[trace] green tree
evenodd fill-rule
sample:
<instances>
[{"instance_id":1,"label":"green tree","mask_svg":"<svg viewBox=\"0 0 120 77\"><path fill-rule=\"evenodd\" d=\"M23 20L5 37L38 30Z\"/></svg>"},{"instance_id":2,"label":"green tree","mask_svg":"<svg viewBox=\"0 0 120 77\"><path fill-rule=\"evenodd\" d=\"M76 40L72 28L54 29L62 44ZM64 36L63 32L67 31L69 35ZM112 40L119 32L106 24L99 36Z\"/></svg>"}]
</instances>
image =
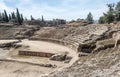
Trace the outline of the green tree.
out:
<instances>
[{"instance_id":1,"label":"green tree","mask_svg":"<svg viewBox=\"0 0 120 77\"><path fill-rule=\"evenodd\" d=\"M103 15L106 17L106 21L107 23L111 23L114 22L115 18L115 16L114 11L115 13L114 8L115 4L113 3L111 4L107 4L107 5L109 9L109 11L107 12L108 13Z\"/></svg>"},{"instance_id":2,"label":"green tree","mask_svg":"<svg viewBox=\"0 0 120 77\"><path fill-rule=\"evenodd\" d=\"M31 16L31 20L35 20L32 15Z\"/></svg>"},{"instance_id":3,"label":"green tree","mask_svg":"<svg viewBox=\"0 0 120 77\"><path fill-rule=\"evenodd\" d=\"M28 21L28 20L25 16L24 21Z\"/></svg>"},{"instance_id":4,"label":"green tree","mask_svg":"<svg viewBox=\"0 0 120 77\"><path fill-rule=\"evenodd\" d=\"M109 8L109 12L113 12L114 10L115 4L113 3L109 4L107 4L108 8Z\"/></svg>"},{"instance_id":5,"label":"green tree","mask_svg":"<svg viewBox=\"0 0 120 77\"><path fill-rule=\"evenodd\" d=\"M42 15L42 22L44 22L44 17Z\"/></svg>"},{"instance_id":6,"label":"green tree","mask_svg":"<svg viewBox=\"0 0 120 77\"><path fill-rule=\"evenodd\" d=\"M2 21L6 22L5 21L5 15L6 14L2 13Z\"/></svg>"},{"instance_id":7,"label":"green tree","mask_svg":"<svg viewBox=\"0 0 120 77\"><path fill-rule=\"evenodd\" d=\"M99 19L99 21L97 21L101 24L104 24L106 22L106 18L103 16L102 15Z\"/></svg>"},{"instance_id":8,"label":"green tree","mask_svg":"<svg viewBox=\"0 0 120 77\"><path fill-rule=\"evenodd\" d=\"M114 22L115 18L114 14L111 12L106 13L108 14L104 14L106 18L106 22L109 23L110 23Z\"/></svg>"},{"instance_id":9,"label":"green tree","mask_svg":"<svg viewBox=\"0 0 120 77\"><path fill-rule=\"evenodd\" d=\"M13 11L11 14L11 18L14 19L16 19L15 13Z\"/></svg>"},{"instance_id":10,"label":"green tree","mask_svg":"<svg viewBox=\"0 0 120 77\"><path fill-rule=\"evenodd\" d=\"M6 10L4 10L5 22L9 22L8 16Z\"/></svg>"},{"instance_id":11,"label":"green tree","mask_svg":"<svg viewBox=\"0 0 120 77\"><path fill-rule=\"evenodd\" d=\"M20 14L18 8L16 9L17 11L16 15L17 17L17 21L19 25L22 25Z\"/></svg>"},{"instance_id":12,"label":"green tree","mask_svg":"<svg viewBox=\"0 0 120 77\"><path fill-rule=\"evenodd\" d=\"M113 3L111 4L107 4L108 8L109 9L107 13L104 13L104 16L100 17L99 19L99 23L111 23L115 21L115 8L114 10L115 4Z\"/></svg>"},{"instance_id":13,"label":"green tree","mask_svg":"<svg viewBox=\"0 0 120 77\"><path fill-rule=\"evenodd\" d=\"M21 21L23 24L24 19L22 13L21 16Z\"/></svg>"},{"instance_id":14,"label":"green tree","mask_svg":"<svg viewBox=\"0 0 120 77\"><path fill-rule=\"evenodd\" d=\"M115 16L116 20L116 21L120 21L120 2L118 2L115 8L115 12L116 16L115 14L116 18Z\"/></svg>"},{"instance_id":15,"label":"green tree","mask_svg":"<svg viewBox=\"0 0 120 77\"><path fill-rule=\"evenodd\" d=\"M9 22L12 18L10 14L9 13Z\"/></svg>"},{"instance_id":16,"label":"green tree","mask_svg":"<svg viewBox=\"0 0 120 77\"><path fill-rule=\"evenodd\" d=\"M12 12L11 15L11 20L14 24L15 23L17 22L17 18L14 12Z\"/></svg>"},{"instance_id":17,"label":"green tree","mask_svg":"<svg viewBox=\"0 0 120 77\"><path fill-rule=\"evenodd\" d=\"M89 14L87 16L86 20L91 24L94 22L92 13L90 11Z\"/></svg>"},{"instance_id":18,"label":"green tree","mask_svg":"<svg viewBox=\"0 0 120 77\"><path fill-rule=\"evenodd\" d=\"M0 21L2 21L2 14L0 12Z\"/></svg>"},{"instance_id":19,"label":"green tree","mask_svg":"<svg viewBox=\"0 0 120 77\"><path fill-rule=\"evenodd\" d=\"M45 23L43 15L42 16L41 22L42 20L41 25L44 26L45 26Z\"/></svg>"}]
</instances>

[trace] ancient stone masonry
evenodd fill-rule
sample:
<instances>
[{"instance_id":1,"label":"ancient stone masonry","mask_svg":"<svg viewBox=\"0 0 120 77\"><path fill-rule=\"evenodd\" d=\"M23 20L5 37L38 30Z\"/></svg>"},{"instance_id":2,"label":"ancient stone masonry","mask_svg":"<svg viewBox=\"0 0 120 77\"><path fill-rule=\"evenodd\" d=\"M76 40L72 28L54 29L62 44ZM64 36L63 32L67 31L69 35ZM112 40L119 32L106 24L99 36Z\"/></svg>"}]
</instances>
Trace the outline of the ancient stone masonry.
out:
<instances>
[{"instance_id":1,"label":"ancient stone masonry","mask_svg":"<svg viewBox=\"0 0 120 77\"><path fill-rule=\"evenodd\" d=\"M2 43L0 44L0 48L8 47L12 47L17 46L14 44L21 42L19 41L20 40L16 41L6 43Z\"/></svg>"},{"instance_id":2,"label":"ancient stone masonry","mask_svg":"<svg viewBox=\"0 0 120 77\"><path fill-rule=\"evenodd\" d=\"M70 56L64 55L56 54L52 56L51 55L50 60L59 61L66 61L71 62L69 61L73 58Z\"/></svg>"},{"instance_id":3,"label":"ancient stone masonry","mask_svg":"<svg viewBox=\"0 0 120 77\"><path fill-rule=\"evenodd\" d=\"M96 45L94 44L81 44L80 46L79 44L78 51L79 52L91 53L96 47Z\"/></svg>"},{"instance_id":4,"label":"ancient stone masonry","mask_svg":"<svg viewBox=\"0 0 120 77\"><path fill-rule=\"evenodd\" d=\"M100 40L100 41L98 41L96 43L93 43L93 44L80 44L78 48L78 52L80 53L81 52L82 54L80 54L80 57L81 55L86 55L86 53L94 53L94 52L97 52L101 50L104 50L108 48L113 48L115 43L114 40L111 39ZM120 40L119 39L117 44L120 44ZM85 53L85 54L83 54L83 53ZM82 53L82 52L84 52Z\"/></svg>"},{"instance_id":5,"label":"ancient stone masonry","mask_svg":"<svg viewBox=\"0 0 120 77\"><path fill-rule=\"evenodd\" d=\"M92 52L92 53L97 52L101 50L104 50L108 48L113 48L115 43L116 42L112 39L108 39L104 40L98 41L97 40L96 47ZM120 40L118 40L117 44L120 44Z\"/></svg>"},{"instance_id":6,"label":"ancient stone masonry","mask_svg":"<svg viewBox=\"0 0 120 77\"><path fill-rule=\"evenodd\" d=\"M53 53L42 52L30 51L26 51L20 50L18 54L20 55L29 56L33 56L44 57L48 57L48 58L54 55Z\"/></svg>"}]
</instances>

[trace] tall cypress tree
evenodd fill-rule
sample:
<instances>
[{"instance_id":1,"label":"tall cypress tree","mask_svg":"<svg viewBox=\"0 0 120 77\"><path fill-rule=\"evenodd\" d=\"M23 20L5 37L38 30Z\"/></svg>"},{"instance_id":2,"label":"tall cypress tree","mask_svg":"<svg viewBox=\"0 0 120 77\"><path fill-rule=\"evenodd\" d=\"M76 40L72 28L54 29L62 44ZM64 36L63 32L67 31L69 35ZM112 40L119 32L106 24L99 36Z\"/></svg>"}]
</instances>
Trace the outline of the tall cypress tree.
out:
<instances>
[{"instance_id":1,"label":"tall cypress tree","mask_svg":"<svg viewBox=\"0 0 120 77\"><path fill-rule=\"evenodd\" d=\"M0 21L2 21L2 14L0 12Z\"/></svg>"},{"instance_id":2,"label":"tall cypress tree","mask_svg":"<svg viewBox=\"0 0 120 77\"><path fill-rule=\"evenodd\" d=\"M20 15L21 19L22 24L24 20L24 19L22 14Z\"/></svg>"},{"instance_id":3,"label":"tall cypress tree","mask_svg":"<svg viewBox=\"0 0 120 77\"><path fill-rule=\"evenodd\" d=\"M8 16L6 10L4 10L5 20L7 22L9 22Z\"/></svg>"},{"instance_id":4,"label":"tall cypress tree","mask_svg":"<svg viewBox=\"0 0 120 77\"><path fill-rule=\"evenodd\" d=\"M10 14L9 13L9 22L12 18Z\"/></svg>"},{"instance_id":5,"label":"tall cypress tree","mask_svg":"<svg viewBox=\"0 0 120 77\"><path fill-rule=\"evenodd\" d=\"M12 12L11 15L11 19L14 24L17 20L16 18L17 18L14 12Z\"/></svg>"},{"instance_id":6,"label":"tall cypress tree","mask_svg":"<svg viewBox=\"0 0 120 77\"><path fill-rule=\"evenodd\" d=\"M5 21L5 15L6 14L2 13L2 21L6 22Z\"/></svg>"},{"instance_id":7,"label":"tall cypress tree","mask_svg":"<svg viewBox=\"0 0 120 77\"><path fill-rule=\"evenodd\" d=\"M42 15L42 22L44 22L44 17Z\"/></svg>"},{"instance_id":8,"label":"tall cypress tree","mask_svg":"<svg viewBox=\"0 0 120 77\"><path fill-rule=\"evenodd\" d=\"M16 12L17 17L17 21L19 25L23 25L22 24L19 11L17 7L16 11L17 9L17 14Z\"/></svg>"},{"instance_id":9,"label":"tall cypress tree","mask_svg":"<svg viewBox=\"0 0 120 77\"><path fill-rule=\"evenodd\" d=\"M31 16L31 20L35 20L32 15Z\"/></svg>"},{"instance_id":10,"label":"tall cypress tree","mask_svg":"<svg viewBox=\"0 0 120 77\"><path fill-rule=\"evenodd\" d=\"M92 13L90 11L89 14L87 16L86 20L91 24L94 22Z\"/></svg>"},{"instance_id":11,"label":"tall cypress tree","mask_svg":"<svg viewBox=\"0 0 120 77\"><path fill-rule=\"evenodd\" d=\"M16 17L14 12L13 12L11 13L12 19L14 19L15 21Z\"/></svg>"}]
</instances>

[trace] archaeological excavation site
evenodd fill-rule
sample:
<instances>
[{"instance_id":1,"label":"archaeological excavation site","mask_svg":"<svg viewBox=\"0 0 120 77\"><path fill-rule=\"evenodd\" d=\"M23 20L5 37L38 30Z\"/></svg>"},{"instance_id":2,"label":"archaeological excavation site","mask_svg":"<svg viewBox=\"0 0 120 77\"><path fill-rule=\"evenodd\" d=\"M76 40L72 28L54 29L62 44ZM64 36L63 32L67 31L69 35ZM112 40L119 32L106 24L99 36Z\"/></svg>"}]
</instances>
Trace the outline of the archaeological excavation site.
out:
<instances>
[{"instance_id":1,"label":"archaeological excavation site","mask_svg":"<svg viewBox=\"0 0 120 77\"><path fill-rule=\"evenodd\" d=\"M106 0L98 0L94 1L86 0L53 0L55 1L46 0L0 0L0 77L120 77L120 1L116 0L112 0L109 2Z\"/></svg>"},{"instance_id":2,"label":"archaeological excavation site","mask_svg":"<svg viewBox=\"0 0 120 77\"><path fill-rule=\"evenodd\" d=\"M91 72L97 70L101 71L100 67L104 69L105 66L106 70L108 67L110 70L110 66L114 65L113 60L112 62L112 57L116 57L115 63L118 60L119 56L118 57L117 54L119 55L119 47L117 46L114 50L114 45L115 43L112 37L113 34L120 30L119 26L117 28L108 24L88 24L84 22L84 24L81 20L80 22L75 22L78 24L75 26L72 24L73 25L69 25L72 23L67 24L64 24L60 26L54 27L42 27L31 25L30 26L26 25L21 27L14 26L10 24L1 24L0 29L0 58L0 67L1 71L0 72L3 77L27 77L25 76L34 77L66 77L70 75L73 75L73 77L78 77L83 74L82 72L78 73L84 68L84 72L87 77L87 75L88 71L94 74L91 74L97 76L96 72ZM113 66L118 68L113 70L115 71L120 68L115 64L115 66ZM109 63L104 64L100 63L102 62L106 61ZM106 74L106 76L109 76L112 71L111 72ZM88 63L87 67L82 65L87 65L83 63ZM119 39L117 44L118 46L119 43ZM85 68L86 69L88 70L86 72ZM81 25L85 24L84 25L84 26ZM98 63L95 62L99 61L98 62ZM96 66L93 65L95 64ZM105 65L107 64L108 66Z\"/></svg>"}]
</instances>

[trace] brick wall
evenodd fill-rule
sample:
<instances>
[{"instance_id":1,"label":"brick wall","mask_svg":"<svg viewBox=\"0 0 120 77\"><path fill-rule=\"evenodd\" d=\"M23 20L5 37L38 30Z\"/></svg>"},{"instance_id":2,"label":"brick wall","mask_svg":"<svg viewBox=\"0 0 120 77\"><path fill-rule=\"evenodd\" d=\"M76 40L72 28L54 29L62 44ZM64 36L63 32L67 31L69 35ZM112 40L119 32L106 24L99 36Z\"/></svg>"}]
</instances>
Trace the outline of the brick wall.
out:
<instances>
[{"instance_id":1,"label":"brick wall","mask_svg":"<svg viewBox=\"0 0 120 77\"><path fill-rule=\"evenodd\" d=\"M41 52L29 51L19 51L19 53L17 54L27 56L33 56L44 57L48 57L48 58L52 56L53 55L55 54L51 53Z\"/></svg>"}]
</instances>

